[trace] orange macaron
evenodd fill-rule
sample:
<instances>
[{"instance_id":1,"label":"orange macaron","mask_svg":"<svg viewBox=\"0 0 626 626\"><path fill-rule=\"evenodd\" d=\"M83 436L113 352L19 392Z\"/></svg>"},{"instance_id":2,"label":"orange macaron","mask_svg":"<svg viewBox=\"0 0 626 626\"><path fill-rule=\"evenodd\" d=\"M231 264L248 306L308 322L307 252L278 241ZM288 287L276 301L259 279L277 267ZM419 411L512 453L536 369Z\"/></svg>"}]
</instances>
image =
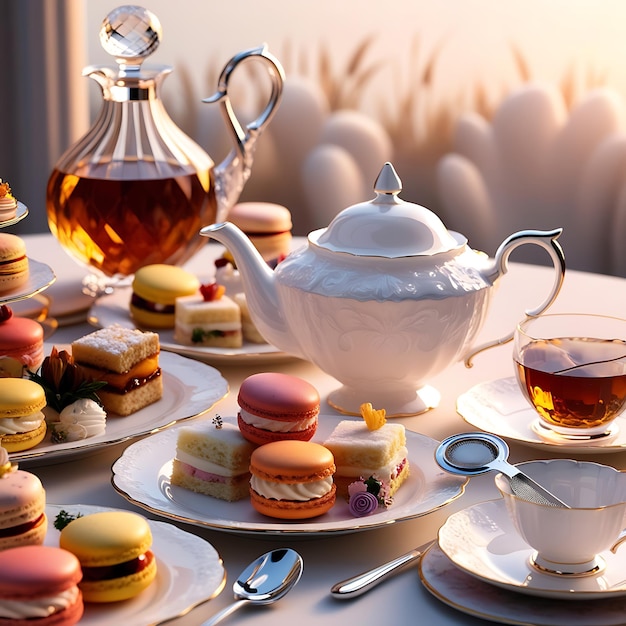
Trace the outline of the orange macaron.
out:
<instances>
[{"instance_id":1,"label":"orange macaron","mask_svg":"<svg viewBox=\"0 0 626 626\"><path fill-rule=\"evenodd\" d=\"M333 507L336 497L336 487L333 481L333 475L336 469L332 453L322 445L310 441L286 440L265 444L255 449L251 456L250 467L251 476L250 487L251 504L258 512L271 517L292 520L305 519L320 516L327 512Z\"/></svg>"}]
</instances>

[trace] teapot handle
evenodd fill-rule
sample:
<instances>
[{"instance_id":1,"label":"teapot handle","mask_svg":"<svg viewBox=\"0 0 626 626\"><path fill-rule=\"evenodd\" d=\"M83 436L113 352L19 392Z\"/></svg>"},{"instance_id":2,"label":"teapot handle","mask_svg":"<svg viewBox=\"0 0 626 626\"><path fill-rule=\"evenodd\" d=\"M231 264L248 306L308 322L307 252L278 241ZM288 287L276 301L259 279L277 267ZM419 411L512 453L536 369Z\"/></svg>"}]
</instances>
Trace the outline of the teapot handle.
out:
<instances>
[{"instance_id":1,"label":"teapot handle","mask_svg":"<svg viewBox=\"0 0 626 626\"><path fill-rule=\"evenodd\" d=\"M563 283L565 272L565 259L562 247L557 240L564 230L560 228L549 231L528 230L518 232L510 236L501 244L496 252L492 269L485 274L492 283L499 277L508 271L508 259L512 251L521 245L529 243L541 246L548 252L552 260L555 271L554 283L549 295L539 307L525 311L526 317L534 317L540 315L552 305L559 293ZM493 347L505 344L512 340L514 336L514 330L504 337L486 343L473 349L464 358L465 365L470 369L473 365L473 358L479 353Z\"/></svg>"},{"instance_id":2,"label":"teapot handle","mask_svg":"<svg viewBox=\"0 0 626 626\"><path fill-rule=\"evenodd\" d=\"M211 96L201 101L205 103L220 103L223 117L234 139L234 150L215 168L216 188L218 203L218 223L221 214L223 218L236 201L250 175L256 141L275 113L282 96L285 74L280 62L268 51L267 43L258 47L240 52L231 59L222 70L218 83L218 90ZM271 82L271 93L267 104L259 116L247 124L244 129L235 114L228 92L229 81L233 72L240 63L255 56L266 63ZM239 171L234 176L229 170L234 167Z\"/></svg>"}]
</instances>

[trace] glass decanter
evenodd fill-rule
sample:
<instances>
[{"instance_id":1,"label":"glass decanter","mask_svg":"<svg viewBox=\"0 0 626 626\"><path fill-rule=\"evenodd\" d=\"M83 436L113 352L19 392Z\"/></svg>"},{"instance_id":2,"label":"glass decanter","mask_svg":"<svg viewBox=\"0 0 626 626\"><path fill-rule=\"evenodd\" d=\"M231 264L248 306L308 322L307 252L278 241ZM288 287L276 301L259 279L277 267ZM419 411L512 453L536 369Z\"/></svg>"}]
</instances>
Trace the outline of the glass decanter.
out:
<instances>
[{"instance_id":1,"label":"glass decanter","mask_svg":"<svg viewBox=\"0 0 626 626\"><path fill-rule=\"evenodd\" d=\"M281 66L265 46L240 53L227 64L221 74L217 92L204 102L219 102L234 142L232 152L217 167L206 152L176 126L165 109L160 96L162 83L173 68L166 66L145 67L141 64L158 46L163 33L158 18L148 10L133 5L114 9L105 19L99 34L103 48L116 59L117 66L89 66L82 73L96 81L102 89L103 105L98 117L89 131L58 160L48 181L46 203L50 231L74 258L96 271L96 275L86 280L87 289L96 292L133 274L139 267L154 263L183 264L207 241L198 234L202 226L226 219L230 208L237 200L250 173L255 142L280 100L284 74ZM266 61L273 85L270 100L261 115L243 129L234 114L227 91L230 74L240 62L254 56Z\"/></svg>"}]
</instances>

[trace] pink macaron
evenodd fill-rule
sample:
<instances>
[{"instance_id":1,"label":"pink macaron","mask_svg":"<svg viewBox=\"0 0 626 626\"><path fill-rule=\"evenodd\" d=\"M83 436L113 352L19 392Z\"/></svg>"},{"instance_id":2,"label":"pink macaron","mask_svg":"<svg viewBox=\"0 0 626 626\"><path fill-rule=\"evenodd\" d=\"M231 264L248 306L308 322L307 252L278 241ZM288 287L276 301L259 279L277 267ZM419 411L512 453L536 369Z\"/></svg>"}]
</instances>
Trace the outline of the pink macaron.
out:
<instances>
[{"instance_id":1,"label":"pink macaron","mask_svg":"<svg viewBox=\"0 0 626 626\"><path fill-rule=\"evenodd\" d=\"M310 440L316 432L320 405L320 397L317 389L307 382L297 377L280 373L267 372L252 375L245 379L241 385L238 396L239 411L238 416L238 426L243 436L250 441L259 445L282 440Z\"/></svg>"},{"instance_id":2,"label":"pink macaron","mask_svg":"<svg viewBox=\"0 0 626 626\"><path fill-rule=\"evenodd\" d=\"M79 561L73 554L63 549L51 546L32 545L13 548L0 552L0 623L4 626L71 626L79 622L84 610L82 595L77 585L83 576Z\"/></svg>"}]
</instances>

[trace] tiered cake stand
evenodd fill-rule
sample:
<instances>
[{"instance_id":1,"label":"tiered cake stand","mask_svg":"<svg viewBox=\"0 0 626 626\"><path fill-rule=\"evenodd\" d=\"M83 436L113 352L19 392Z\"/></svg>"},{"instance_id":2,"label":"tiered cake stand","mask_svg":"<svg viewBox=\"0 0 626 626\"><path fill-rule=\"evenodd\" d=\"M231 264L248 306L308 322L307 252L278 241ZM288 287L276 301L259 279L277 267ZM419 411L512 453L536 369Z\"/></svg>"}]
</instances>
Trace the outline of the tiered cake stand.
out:
<instances>
[{"instance_id":1,"label":"tiered cake stand","mask_svg":"<svg viewBox=\"0 0 626 626\"><path fill-rule=\"evenodd\" d=\"M30 298L49 287L56 279L55 274L49 266L43 263L34 260L29 258L29 279L23 286L8 293L0 295L0 305L12 303ZM0 229L16 224L27 216L28 210L24 204L18 201L17 213L15 217L7 221L0 222Z\"/></svg>"}]
</instances>

